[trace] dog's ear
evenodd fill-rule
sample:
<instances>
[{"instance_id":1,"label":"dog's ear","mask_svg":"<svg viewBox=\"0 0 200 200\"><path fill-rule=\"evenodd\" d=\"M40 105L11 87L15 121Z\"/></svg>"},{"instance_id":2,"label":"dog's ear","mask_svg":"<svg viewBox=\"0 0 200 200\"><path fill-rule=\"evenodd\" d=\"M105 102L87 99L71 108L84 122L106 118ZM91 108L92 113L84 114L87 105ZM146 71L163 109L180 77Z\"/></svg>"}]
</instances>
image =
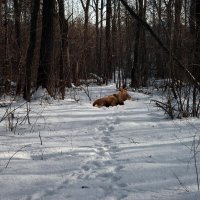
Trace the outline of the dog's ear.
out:
<instances>
[{"instance_id":1,"label":"dog's ear","mask_svg":"<svg viewBox=\"0 0 200 200\"><path fill-rule=\"evenodd\" d=\"M125 91L123 90L127 91L129 89L127 87L123 87L120 91Z\"/></svg>"},{"instance_id":2,"label":"dog's ear","mask_svg":"<svg viewBox=\"0 0 200 200\"><path fill-rule=\"evenodd\" d=\"M127 90L126 84L124 84L122 88L125 90Z\"/></svg>"},{"instance_id":3,"label":"dog's ear","mask_svg":"<svg viewBox=\"0 0 200 200\"><path fill-rule=\"evenodd\" d=\"M120 86L119 91L122 91L124 89L121 87Z\"/></svg>"},{"instance_id":4,"label":"dog's ear","mask_svg":"<svg viewBox=\"0 0 200 200\"><path fill-rule=\"evenodd\" d=\"M128 90L125 84L123 86L119 88L119 91Z\"/></svg>"}]
</instances>

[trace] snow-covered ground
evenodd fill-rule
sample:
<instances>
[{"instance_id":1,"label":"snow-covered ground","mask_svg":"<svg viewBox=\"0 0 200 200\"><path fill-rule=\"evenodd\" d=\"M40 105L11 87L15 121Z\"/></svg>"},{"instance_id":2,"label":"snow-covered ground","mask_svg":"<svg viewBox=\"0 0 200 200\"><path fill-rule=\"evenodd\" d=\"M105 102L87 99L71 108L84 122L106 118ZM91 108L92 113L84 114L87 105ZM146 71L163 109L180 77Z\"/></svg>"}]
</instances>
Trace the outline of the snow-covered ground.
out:
<instances>
[{"instance_id":1,"label":"snow-covered ground","mask_svg":"<svg viewBox=\"0 0 200 200\"><path fill-rule=\"evenodd\" d=\"M36 99L31 103L30 120L31 124L20 123L26 114L26 104L16 110L14 116L14 126L18 120L18 124L14 132L8 131L8 118L0 123L0 200L6 200L123 200L200 200L200 194L197 188L197 178L195 170L193 135L198 141L200 133L200 123L199 119L170 120L150 102L152 96L134 92L129 92L134 101L126 101L124 106L120 106L105 108L94 108L83 90L75 93L67 93L67 97L75 97L80 101L75 101L71 98L64 100L44 100ZM108 94L112 94L116 92L114 85L102 87L89 87L89 94L92 100ZM2 107L0 111L0 116L4 115L6 108ZM22 102L14 102L12 106L20 106ZM199 154L196 154L199 169L200 159ZM197 140L195 147L199 144Z\"/></svg>"}]
</instances>

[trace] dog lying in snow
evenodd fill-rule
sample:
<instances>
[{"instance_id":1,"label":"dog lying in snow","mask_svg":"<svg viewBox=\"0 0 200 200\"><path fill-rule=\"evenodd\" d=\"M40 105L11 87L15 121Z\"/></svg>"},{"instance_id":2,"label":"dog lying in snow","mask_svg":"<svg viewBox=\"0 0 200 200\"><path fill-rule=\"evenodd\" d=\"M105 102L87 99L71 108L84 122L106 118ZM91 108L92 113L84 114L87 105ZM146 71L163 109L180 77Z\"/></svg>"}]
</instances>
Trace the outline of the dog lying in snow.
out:
<instances>
[{"instance_id":1,"label":"dog lying in snow","mask_svg":"<svg viewBox=\"0 0 200 200\"><path fill-rule=\"evenodd\" d=\"M98 99L95 101L94 100L93 106L98 107L99 107L99 108L104 106L107 107L111 106L124 105L124 101L132 99L131 98L131 97L128 93L127 88L120 88L118 94L115 94L111 95Z\"/></svg>"}]
</instances>

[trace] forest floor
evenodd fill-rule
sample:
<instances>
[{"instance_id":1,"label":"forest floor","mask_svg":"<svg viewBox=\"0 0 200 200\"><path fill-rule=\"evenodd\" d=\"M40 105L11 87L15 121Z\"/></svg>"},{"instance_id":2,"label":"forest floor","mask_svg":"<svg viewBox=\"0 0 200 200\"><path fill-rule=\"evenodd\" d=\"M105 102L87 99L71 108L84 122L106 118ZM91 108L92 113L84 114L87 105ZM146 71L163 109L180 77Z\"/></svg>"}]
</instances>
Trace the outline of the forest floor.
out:
<instances>
[{"instance_id":1,"label":"forest floor","mask_svg":"<svg viewBox=\"0 0 200 200\"><path fill-rule=\"evenodd\" d=\"M91 105L94 99L117 92L114 85L96 87L88 87L91 102L83 90L67 92L65 100L53 100L49 98L35 98L30 105L30 125L25 119L27 108L23 101L13 102L10 110L17 108L14 112L14 116L7 117L0 124L0 200L125 200L200 200L200 195L197 186L197 174L195 168L194 147L197 147L195 151L199 152L200 120L195 118L170 120L164 115L162 110L157 109L151 99L159 97L135 92L129 92L133 99L132 101L126 101L124 106L96 108ZM198 169L200 172L200 154L195 154ZM7 107L0 107L0 116L4 116ZM3 99L0 103L6 105L7 100Z\"/></svg>"}]
</instances>

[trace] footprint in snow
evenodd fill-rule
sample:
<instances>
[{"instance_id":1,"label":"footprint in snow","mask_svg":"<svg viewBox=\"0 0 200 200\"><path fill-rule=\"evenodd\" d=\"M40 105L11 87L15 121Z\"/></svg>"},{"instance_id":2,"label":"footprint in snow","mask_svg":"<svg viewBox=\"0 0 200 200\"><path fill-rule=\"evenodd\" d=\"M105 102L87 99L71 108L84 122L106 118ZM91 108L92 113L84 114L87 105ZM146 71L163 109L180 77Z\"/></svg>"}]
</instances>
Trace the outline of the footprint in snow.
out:
<instances>
[{"instance_id":1,"label":"footprint in snow","mask_svg":"<svg viewBox=\"0 0 200 200\"><path fill-rule=\"evenodd\" d=\"M101 125L97 128L95 129L98 131L102 131L106 130L106 126L105 125Z\"/></svg>"},{"instance_id":2,"label":"footprint in snow","mask_svg":"<svg viewBox=\"0 0 200 200\"><path fill-rule=\"evenodd\" d=\"M114 126L109 126L108 128L108 132L109 130L110 132L114 130Z\"/></svg>"},{"instance_id":3,"label":"footprint in snow","mask_svg":"<svg viewBox=\"0 0 200 200\"><path fill-rule=\"evenodd\" d=\"M117 172L124 168L122 165L121 166L117 166L115 169L116 173Z\"/></svg>"},{"instance_id":4,"label":"footprint in snow","mask_svg":"<svg viewBox=\"0 0 200 200\"><path fill-rule=\"evenodd\" d=\"M114 174L111 178L112 181L115 182L119 181L121 178L121 176L115 175Z\"/></svg>"},{"instance_id":5,"label":"footprint in snow","mask_svg":"<svg viewBox=\"0 0 200 200\"><path fill-rule=\"evenodd\" d=\"M127 187L127 184L125 183L118 183L118 185L117 183L118 187L122 187L123 188Z\"/></svg>"},{"instance_id":6,"label":"footprint in snow","mask_svg":"<svg viewBox=\"0 0 200 200\"><path fill-rule=\"evenodd\" d=\"M99 156L109 156L110 154L108 152L108 148L102 147L103 146L100 147L99 145L99 147L95 149L95 151L98 157Z\"/></svg>"},{"instance_id":7,"label":"footprint in snow","mask_svg":"<svg viewBox=\"0 0 200 200\"><path fill-rule=\"evenodd\" d=\"M115 146L111 146L110 149L112 152L119 152L120 151L119 147Z\"/></svg>"},{"instance_id":8,"label":"footprint in snow","mask_svg":"<svg viewBox=\"0 0 200 200\"><path fill-rule=\"evenodd\" d=\"M120 124L120 118L118 117L116 117L113 123L116 124Z\"/></svg>"},{"instance_id":9,"label":"footprint in snow","mask_svg":"<svg viewBox=\"0 0 200 200\"><path fill-rule=\"evenodd\" d=\"M69 182L67 179L66 181L65 181L57 188L58 190L65 189L67 186Z\"/></svg>"},{"instance_id":10,"label":"footprint in snow","mask_svg":"<svg viewBox=\"0 0 200 200\"><path fill-rule=\"evenodd\" d=\"M90 170L90 166L86 164L87 165L83 165L82 168L83 170L88 171Z\"/></svg>"},{"instance_id":11,"label":"footprint in snow","mask_svg":"<svg viewBox=\"0 0 200 200\"><path fill-rule=\"evenodd\" d=\"M89 161L84 165L81 167L84 171L89 171L90 169L95 170L93 169L100 168L102 165L103 164L99 161L93 160L95 161Z\"/></svg>"},{"instance_id":12,"label":"footprint in snow","mask_svg":"<svg viewBox=\"0 0 200 200\"><path fill-rule=\"evenodd\" d=\"M97 161L92 161L90 164L94 166L99 168L100 167L102 166L101 162Z\"/></svg>"},{"instance_id":13,"label":"footprint in snow","mask_svg":"<svg viewBox=\"0 0 200 200\"><path fill-rule=\"evenodd\" d=\"M100 139L105 143L110 143L108 144L112 143L112 142L109 137L104 136Z\"/></svg>"}]
</instances>

